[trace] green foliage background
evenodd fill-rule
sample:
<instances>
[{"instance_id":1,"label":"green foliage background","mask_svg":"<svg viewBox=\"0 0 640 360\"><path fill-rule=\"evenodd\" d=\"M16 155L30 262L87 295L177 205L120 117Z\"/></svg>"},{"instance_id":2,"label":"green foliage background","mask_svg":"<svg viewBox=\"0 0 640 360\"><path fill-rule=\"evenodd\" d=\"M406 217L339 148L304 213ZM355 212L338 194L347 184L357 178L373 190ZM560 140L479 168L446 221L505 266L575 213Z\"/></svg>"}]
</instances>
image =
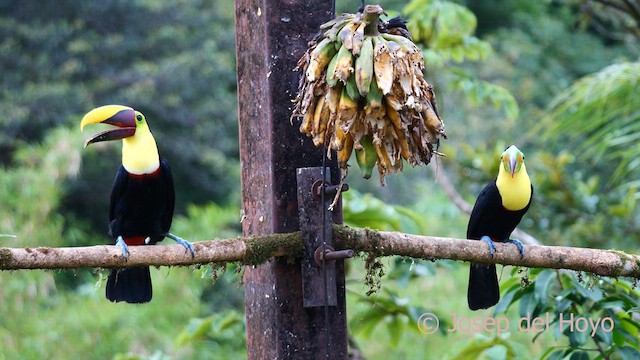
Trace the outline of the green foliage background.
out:
<instances>
[{"instance_id":1,"label":"green foliage background","mask_svg":"<svg viewBox=\"0 0 640 360\"><path fill-rule=\"evenodd\" d=\"M83 150L78 121L90 108L109 103L129 104L145 113L164 157L169 159L176 178L178 208L172 231L193 241L236 236L240 231L239 165L235 91L234 4L230 1L185 0L169 2L151 0L90 2L69 0L52 2L0 1L0 235L1 246L76 246L111 242L106 233L108 198L121 150L110 143ZM460 193L469 202L496 173L498 153L513 142L525 151L535 190L535 202L521 226L544 243L619 249L635 253L640 232L637 147L640 82L638 78L638 20L589 0L536 1L516 0L459 1L428 0L380 1L391 17L402 13L427 60L426 79L433 84L449 138L440 149L448 156L430 165L448 173ZM362 259L349 261L348 284L349 329L356 348L366 359L407 358L495 359L512 358L633 358L638 355L638 291L625 280L595 278L551 270L501 269L502 302L493 310L473 313L466 309L467 265L448 261L429 262L387 258L381 291L367 298ZM241 266L229 265L227 269L197 268L153 268L154 301L146 306L111 304L103 298L106 271L0 272L0 359L52 359L69 358L116 359L233 359L245 357L243 288L240 283ZM467 217L444 195L432 170L408 169L401 175L387 178L387 187L360 179L355 166L348 179L353 190L345 194L345 219L350 225L441 236L464 237ZM549 315L555 322L562 313L596 319L615 318L615 331L592 337L562 329L540 333L520 332L513 326L503 335L488 331L446 332L455 319L505 316L514 324L526 314ZM424 312L433 312L442 320L439 333L427 335L420 332L416 321ZM360 1L337 2L337 12L357 10Z\"/></svg>"}]
</instances>

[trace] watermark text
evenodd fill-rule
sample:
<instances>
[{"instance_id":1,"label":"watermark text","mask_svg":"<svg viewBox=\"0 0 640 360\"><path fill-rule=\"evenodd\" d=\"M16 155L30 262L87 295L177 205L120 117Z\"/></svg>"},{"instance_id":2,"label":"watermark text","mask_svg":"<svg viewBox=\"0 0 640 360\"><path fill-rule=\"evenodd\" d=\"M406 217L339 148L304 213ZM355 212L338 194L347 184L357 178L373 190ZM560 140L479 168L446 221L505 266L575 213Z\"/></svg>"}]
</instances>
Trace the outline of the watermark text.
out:
<instances>
[{"instance_id":1,"label":"watermark text","mask_svg":"<svg viewBox=\"0 0 640 360\"><path fill-rule=\"evenodd\" d=\"M534 317L529 314L518 319L516 323L505 316L491 317L472 317L460 316L455 313L451 313L451 322L444 331L451 333L455 332L464 333L494 333L498 335L511 331L538 333L549 330L553 326L558 326L560 331L587 333L593 338L599 329L604 332L609 333L614 330L614 320L610 317L605 317L596 319L588 318L571 313L567 314L561 313L556 317L549 313ZM440 321L436 315L432 313L424 313L419 318L417 324L419 330L425 334L433 334L440 328Z\"/></svg>"}]
</instances>

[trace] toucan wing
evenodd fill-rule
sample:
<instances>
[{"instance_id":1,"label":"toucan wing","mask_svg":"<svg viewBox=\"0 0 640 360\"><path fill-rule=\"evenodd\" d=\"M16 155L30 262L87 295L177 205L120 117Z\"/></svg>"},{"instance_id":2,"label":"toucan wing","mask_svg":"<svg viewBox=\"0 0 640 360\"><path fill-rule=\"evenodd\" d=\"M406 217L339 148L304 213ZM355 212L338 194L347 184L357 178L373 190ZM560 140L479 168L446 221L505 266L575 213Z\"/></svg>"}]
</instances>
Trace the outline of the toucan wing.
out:
<instances>
[{"instance_id":1,"label":"toucan wing","mask_svg":"<svg viewBox=\"0 0 640 360\"><path fill-rule=\"evenodd\" d=\"M120 203L123 199L126 187L129 180L129 176L124 167L120 165L113 183L111 192L109 216L110 223L109 230L111 236L116 237L121 235L121 231L119 222L120 220L116 213L120 207Z\"/></svg>"},{"instance_id":2,"label":"toucan wing","mask_svg":"<svg viewBox=\"0 0 640 360\"><path fill-rule=\"evenodd\" d=\"M501 207L501 198L495 180L485 186L479 195L472 211L468 225L467 232L467 238L479 240L483 235L489 235L486 228L491 226L492 223L496 221L495 217L496 213Z\"/></svg>"}]
</instances>

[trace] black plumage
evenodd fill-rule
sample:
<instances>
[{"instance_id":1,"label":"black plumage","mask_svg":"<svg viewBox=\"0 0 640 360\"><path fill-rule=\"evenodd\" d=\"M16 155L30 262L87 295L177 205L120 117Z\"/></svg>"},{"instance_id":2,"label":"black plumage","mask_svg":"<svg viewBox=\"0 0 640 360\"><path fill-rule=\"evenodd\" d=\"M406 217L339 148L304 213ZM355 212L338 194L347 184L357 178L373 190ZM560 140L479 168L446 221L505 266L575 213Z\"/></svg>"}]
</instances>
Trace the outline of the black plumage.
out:
<instances>
[{"instance_id":1,"label":"black plumage","mask_svg":"<svg viewBox=\"0 0 640 360\"><path fill-rule=\"evenodd\" d=\"M521 210L513 211L507 210L502 204L502 197L494 180L483 189L477 199L471 214L467 230L467 239L479 240L484 236L489 236L492 241L501 242L508 241L511 234L529 208L531 201ZM500 296L495 264L479 264L471 263L468 291L468 305L471 310L486 309L498 303ZM533 198L533 186L531 196Z\"/></svg>"},{"instance_id":2,"label":"black plumage","mask_svg":"<svg viewBox=\"0 0 640 360\"><path fill-rule=\"evenodd\" d=\"M111 195L109 233L114 238L122 237L128 246L143 245L152 245L162 240L171 227L175 198L174 186L171 172L168 162L164 159L160 159L160 168L151 174L137 175L128 173L122 164L118 170L114 182ZM135 267L118 270L111 270L106 287L106 297L113 302L123 301L130 303L142 303L150 301L152 296L152 286L148 267Z\"/></svg>"}]
</instances>

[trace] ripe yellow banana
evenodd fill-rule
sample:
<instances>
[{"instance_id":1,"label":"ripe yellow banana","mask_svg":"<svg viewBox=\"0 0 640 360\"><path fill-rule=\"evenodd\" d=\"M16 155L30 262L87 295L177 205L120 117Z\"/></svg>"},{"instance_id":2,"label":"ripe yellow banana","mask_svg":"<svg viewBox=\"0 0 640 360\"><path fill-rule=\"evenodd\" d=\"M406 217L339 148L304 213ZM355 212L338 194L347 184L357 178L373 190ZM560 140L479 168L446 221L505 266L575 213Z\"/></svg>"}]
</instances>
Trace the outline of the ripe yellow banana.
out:
<instances>
[{"instance_id":1,"label":"ripe yellow banana","mask_svg":"<svg viewBox=\"0 0 640 360\"><path fill-rule=\"evenodd\" d=\"M340 124L336 123L335 126L331 140L330 144L330 148L334 150L339 151L343 148L346 140L347 133L345 133L339 125Z\"/></svg>"},{"instance_id":2,"label":"ripe yellow banana","mask_svg":"<svg viewBox=\"0 0 640 360\"><path fill-rule=\"evenodd\" d=\"M394 70L392 58L389 47L386 40L382 36L378 36L373 39L374 47L374 72L377 84L384 95L388 95L391 91L394 77Z\"/></svg>"},{"instance_id":3,"label":"ripe yellow banana","mask_svg":"<svg viewBox=\"0 0 640 360\"><path fill-rule=\"evenodd\" d=\"M315 81L320 78L322 73L336 52L335 45L332 41L327 38L325 38L319 42L311 53L310 56L309 64L306 71L307 81L311 82Z\"/></svg>"},{"instance_id":4,"label":"ripe yellow banana","mask_svg":"<svg viewBox=\"0 0 640 360\"><path fill-rule=\"evenodd\" d=\"M347 163L353 151L354 143L353 137L349 134L345 133L344 141L343 146L338 152L338 161L339 167L343 169L347 169Z\"/></svg>"},{"instance_id":5,"label":"ripe yellow banana","mask_svg":"<svg viewBox=\"0 0 640 360\"><path fill-rule=\"evenodd\" d=\"M313 123L312 134L314 135L313 140L315 146L321 146L324 142L325 129L329 120L330 112L328 105L326 103L325 96L321 96L317 103L314 114Z\"/></svg>"},{"instance_id":6,"label":"ripe yellow banana","mask_svg":"<svg viewBox=\"0 0 640 360\"><path fill-rule=\"evenodd\" d=\"M387 116L394 128L402 130L402 124L400 115L398 111L394 106L389 103L390 102L389 98L385 98L386 104L386 108L385 106L386 114Z\"/></svg>"},{"instance_id":7,"label":"ripe yellow banana","mask_svg":"<svg viewBox=\"0 0 640 360\"><path fill-rule=\"evenodd\" d=\"M311 103L311 105L306 109L306 113L303 115L303 119L302 122L300 126L300 132L307 134L310 134L312 130L313 126L313 118L314 120L316 102L315 101Z\"/></svg>"},{"instance_id":8,"label":"ripe yellow banana","mask_svg":"<svg viewBox=\"0 0 640 360\"><path fill-rule=\"evenodd\" d=\"M338 119L337 121L340 127L346 132L350 132L357 117L358 111L358 105L349 95L345 86L342 90L339 102L338 111Z\"/></svg>"},{"instance_id":9,"label":"ripe yellow banana","mask_svg":"<svg viewBox=\"0 0 640 360\"><path fill-rule=\"evenodd\" d=\"M336 84L336 86L332 88L328 88L325 97L325 104L328 106L331 113L334 114L338 112L339 105L340 99L342 92L342 88L343 88L340 84Z\"/></svg>"}]
</instances>

